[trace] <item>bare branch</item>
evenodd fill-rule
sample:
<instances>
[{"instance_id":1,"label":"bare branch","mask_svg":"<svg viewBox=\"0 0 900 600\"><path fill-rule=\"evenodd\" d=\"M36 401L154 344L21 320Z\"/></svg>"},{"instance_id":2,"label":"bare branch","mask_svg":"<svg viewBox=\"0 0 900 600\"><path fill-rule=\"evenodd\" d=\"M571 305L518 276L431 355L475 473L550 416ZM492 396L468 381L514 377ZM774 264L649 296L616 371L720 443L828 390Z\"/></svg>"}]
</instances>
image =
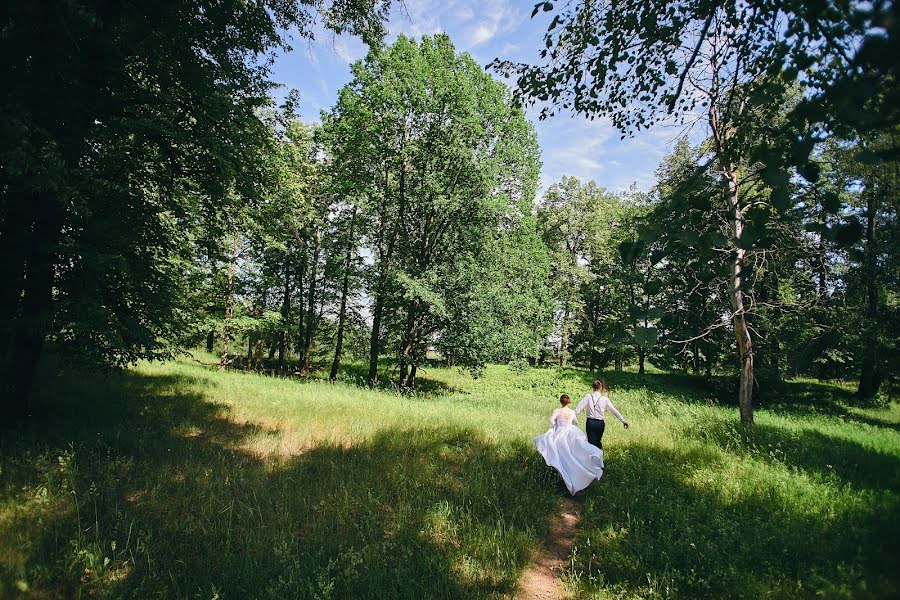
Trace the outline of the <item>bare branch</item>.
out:
<instances>
[{"instance_id":1,"label":"bare branch","mask_svg":"<svg viewBox=\"0 0 900 600\"><path fill-rule=\"evenodd\" d=\"M687 339L683 340L671 340L671 343L685 344L702 339L704 339L714 331L727 326L728 322L724 321L708 326L704 331L697 335Z\"/></svg>"},{"instance_id":2,"label":"bare branch","mask_svg":"<svg viewBox=\"0 0 900 600\"><path fill-rule=\"evenodd\" d=\"M705 22L694 49L680 76L676 91L670 100L668 110L669 115L674 111L675 105L682 92L685 80L695 61L705 38L709 30L716 9L713 7Z\"/></svg>"}]
</instances>

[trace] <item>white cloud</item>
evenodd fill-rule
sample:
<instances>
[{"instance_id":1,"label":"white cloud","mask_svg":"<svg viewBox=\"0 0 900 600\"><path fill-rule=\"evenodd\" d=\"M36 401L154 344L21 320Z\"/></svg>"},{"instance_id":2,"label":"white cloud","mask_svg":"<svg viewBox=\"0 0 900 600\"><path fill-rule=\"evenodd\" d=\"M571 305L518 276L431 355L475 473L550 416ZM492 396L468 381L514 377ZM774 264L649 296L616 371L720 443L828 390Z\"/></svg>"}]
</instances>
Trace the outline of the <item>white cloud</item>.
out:
<instances>
[{"instance_id":1,"label":"white cloud","mask_svg":"<svg viewBox=\"0 0 900 600\"><path fill-rule=\"evenodd\" d=\"M526 12L519 12L518 7L514 9L510 0L408 0L393 11L389 24L389 38L393 38L402 33L416 38L426 35L432 35L442 32L449 32L460 49L468 50L487 43L494 39L501 33L511 32L527 16Z\"/></svg>"},{"instance_id":2,"label":"white cloud","mask_svg":"<svg viewBox=\"0 0 900 600\"><path fill-rule=\"evenodd\" d=\"M521 15L513 9L508 0L486 0L480 3L474 17L475 24L465 32L466 41L463 47L472 48L492 40L500 32L511 32L521 20Z\"/></svg>"},{"instance_id":3,"label":"white cloud","mask_svg":"<svg viewBox=\"0 0 900 600\"><path fill-rule=\"evenodd\" d=\"M467 5L457 5L451 13L454 18L459 21L466 21L474 17L474 11L472 7Z\"/></svg>"},{"instance_id":4,"label":"white cloud","mask_svg":"<svg viewBox=\"0 0 900 600\"><path fill-rule=\"evenodd\" d=\"M388 23L389 37L395 38L402 33L408 36L418 38L424 35L432 35L445 31L440 20L440 16L445 3L429 0L407 0L394 10Z\"/></svg>"},{"instance_id":5,"label":"white cloud","mask_svg":"<svg viewBox=\"0 0 900 600\"><path fill-rule=\"evenodd\" d=\"M333 45L333 49L336 55L345 63L350 64L364 57L367 52L367 48L362 42L357 39L343 36L337 36L334 40Z\"/></svg>"},{"instance_id":6,"label":"white cloud","mask_svg":"<svg viewBox=\"0 0 900 600\"><path fill-rule=\"evenodd\" d=\"M503 46L500 51L500 57L504 58L509 56L520 49L519 44L507 42Z\"/></svg>"},{"instance_id":7,"label":"white cloud","mask_svg":"<svg viewBox=\"0 0 900 600\"><path fill-rule=\"evenodd\" d=\"M477 46L493 38L497 30L496 24L490 26L481 22L469 33L469 46L472 47Z\"/></svg>"}]
</instances>

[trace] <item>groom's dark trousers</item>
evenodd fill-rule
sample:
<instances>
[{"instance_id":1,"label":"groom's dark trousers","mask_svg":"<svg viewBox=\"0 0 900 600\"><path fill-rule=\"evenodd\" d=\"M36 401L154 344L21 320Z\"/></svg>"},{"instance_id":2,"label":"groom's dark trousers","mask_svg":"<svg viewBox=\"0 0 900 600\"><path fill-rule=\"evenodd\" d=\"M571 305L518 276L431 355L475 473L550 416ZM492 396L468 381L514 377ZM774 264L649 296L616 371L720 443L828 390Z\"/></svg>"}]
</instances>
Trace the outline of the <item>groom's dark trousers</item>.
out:
<instances>
[{"instance_id":1,"label":"groom's dark trousers","mask_svg":"<svg viewBox=\"0 0 900 600\"><path fill-rule=\"evenodd\" d=\"M602 419L587 418L585 427L587 438L589 443L601 449L602 449L602 438L605 428L605 421Z\"/></svg>"}]
</instances>

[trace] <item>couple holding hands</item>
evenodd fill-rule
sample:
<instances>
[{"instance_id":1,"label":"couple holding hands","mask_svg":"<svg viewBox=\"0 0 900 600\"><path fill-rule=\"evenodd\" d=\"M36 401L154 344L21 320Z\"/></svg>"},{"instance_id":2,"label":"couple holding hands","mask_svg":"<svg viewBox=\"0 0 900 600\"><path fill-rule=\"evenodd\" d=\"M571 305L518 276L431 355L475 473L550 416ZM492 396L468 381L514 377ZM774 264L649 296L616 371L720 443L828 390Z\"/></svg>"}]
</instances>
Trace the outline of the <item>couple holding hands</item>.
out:
<instances>
[{"instance_id":1,"label":"couple holding hands","mask_svg":"<svg viewBox=\"0 0 900 600\"><path fill-rule=\"evenodd\" d=\"M548 465L556 469L560 474L570 494L574 495L602 476L604 467L602 445L602 439L605 429L605 414L608 409L627 429L629 424L614 406L608 397L609 387L605 379L599 379L592 382L592 392L584 396L574 410L568 407L571 398L564 393L560 398L561 407L554 410L550 418L551 428L545 433L535 438L534 443ZM577 415L586 410L587 414L585 427L586 433L577 427Z\"/></svg>"}]
</instances>

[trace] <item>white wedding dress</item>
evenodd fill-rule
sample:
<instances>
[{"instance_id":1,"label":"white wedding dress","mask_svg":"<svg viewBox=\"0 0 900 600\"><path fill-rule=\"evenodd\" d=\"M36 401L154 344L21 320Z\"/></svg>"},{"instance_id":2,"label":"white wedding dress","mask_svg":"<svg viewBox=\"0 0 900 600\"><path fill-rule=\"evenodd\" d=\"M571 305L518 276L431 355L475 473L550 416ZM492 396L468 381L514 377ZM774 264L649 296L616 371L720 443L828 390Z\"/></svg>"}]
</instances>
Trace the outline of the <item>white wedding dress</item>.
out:
<instances>
[{"instance_id":1,"label":"white wedding dress","mask_svg":"<svg viewBox=\"0 0 900 600\"><path fill-rule=\"evenodd\" d=\"M586 435L577 425L577 417L574 410L565 407L554 410L550 419L551 428L545 433L534 438L535 446L548 465L556 469L560 474L569 492L573 495L585 488L593 481L603 475L603 454L602 450L588 443Z\"/></svg>"}]
</instances>

